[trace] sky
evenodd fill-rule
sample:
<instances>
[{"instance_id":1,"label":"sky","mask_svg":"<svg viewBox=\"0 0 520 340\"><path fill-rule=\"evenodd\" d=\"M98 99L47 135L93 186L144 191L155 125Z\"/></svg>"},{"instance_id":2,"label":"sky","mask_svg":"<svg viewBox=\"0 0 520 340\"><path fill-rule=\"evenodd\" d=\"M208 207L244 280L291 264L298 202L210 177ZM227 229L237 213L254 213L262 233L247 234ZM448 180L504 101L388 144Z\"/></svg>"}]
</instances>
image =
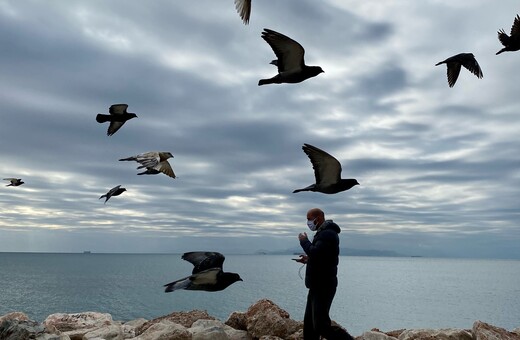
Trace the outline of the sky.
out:
<instances>
[{"instance_id":1,"label":"sky","mask_svg":"<svg viewBox=\"0 0 520 340\"><path fill-rule=\"evenodd\" d=\"M520 259L520 102L518 94L520 51L494 55L502 47L496 36L500 28L508 33L519 9L517 1L475 1L429 0L360 1L340 0L253 0L250 24L244 26L231 0L110 0L69 1L0 0L0 178L19 177L26 183L16 188L0 183L0 251L69 252L155 252L178 253L197 250L216 250L226 254L298 248L298 233L306 231L306 210L317 206L341 227L340 246L355 249L391 250L406 255ZM268 63L276 57L268 44L260 36L264 27L296 39L305 49L306 65L320 65L325 72L302 83L258 86L258 79L274 77L278 70ZM315 183L311 163L300 147L306 142L333 154L342 163L344 178L356 178L361 185L335 195L291 191ZM137 176L136 163L117 160L148 151L171 151L176 180L163 175ZM463 68L453 89L448 87L445 65L434 64L460 52L473 52L485 75L481 80ZM112 136L106 136L107 124L96 123L95 116L117 103L126 103L137 116ZM128 190L104 204L100 196L118 184Z\"/></svg>"}]
</instances>

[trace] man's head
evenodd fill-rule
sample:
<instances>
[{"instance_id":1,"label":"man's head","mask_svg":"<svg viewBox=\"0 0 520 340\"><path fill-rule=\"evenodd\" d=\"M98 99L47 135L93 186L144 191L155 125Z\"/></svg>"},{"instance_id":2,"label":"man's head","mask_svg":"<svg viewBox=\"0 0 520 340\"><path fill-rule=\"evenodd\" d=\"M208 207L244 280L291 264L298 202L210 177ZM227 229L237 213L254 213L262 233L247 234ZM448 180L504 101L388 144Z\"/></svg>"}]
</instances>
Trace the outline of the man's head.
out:
<instances>
[{"instance_id":1,"label":"man's head","mask_svg":"<svg viewBox=\"0 0 520 340\"><path fill-rule=\"evenodd\" d=\"M315 227L314 230L318 229L325 220L325 216L323 211L321 209L317 208L312 208L307 212L307 216L308 226L311 220L312 221Z\"/></svg>"}]
</instances>

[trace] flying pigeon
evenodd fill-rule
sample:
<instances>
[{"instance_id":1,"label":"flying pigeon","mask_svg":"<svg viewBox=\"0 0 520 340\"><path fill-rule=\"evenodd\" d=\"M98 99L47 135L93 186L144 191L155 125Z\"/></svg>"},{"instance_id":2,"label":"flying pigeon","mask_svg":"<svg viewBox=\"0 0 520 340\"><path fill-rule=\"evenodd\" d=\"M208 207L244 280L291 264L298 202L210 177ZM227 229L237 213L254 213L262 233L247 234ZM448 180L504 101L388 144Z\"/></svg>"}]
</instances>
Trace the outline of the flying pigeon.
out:
<instances>
[{"instance_id":1,"label":"flying pigeon","mask_svg":"<svg viewBox=\"0 0 520 340\"><path fill-rule=\"evenodd\" d=\"M187 252L182 255L182 259L186 260L194 265L192 275L164 285L165 289L165 292L171 292L180 289L190 290L217 291L223 290L232 284L238 281L243 281L238 273L223 272L223 264L225 257L221 253L215 252Z\"/></svg>"},{"instance_id":2,"label":"flying pigeon","mask_svg":"<svg viewBox=\"0 0 520 340\"><path fill-rule=\"evenodd\" d=\"M135 156L130 157L121 159L118 161L136 161L141 164L137 169L147 169L143 172L137 174L139 175L153 175L158 174L161 172L169 176L169 177L176 178L175 174L172 168L167 159L174 157L170 152L161 152L153 151L139 154Z\"/></svg>"},{"instance_id":3,"label":"flying pigeon","mask_svg":"<svg viewBox=\"0 0 520 340\"><path fill-rule=\"evenodd\" d=\"M131 113L127 112L128 104L115 104L110 106L109 111L110 114L97 114L96 119L97 123L102 123L110 121L110 124L107 131L107 135L110 136L112 135L122 127L126 121L137 117L136 113Z\"/></svg>"},{"instance_id":4,"label":"flying pigeon","mask_svg":"<svg viewBox=\"0 0 520 340\"><path fill-rule=\"evenodd\" d=\"M99 197L99 199L106 197L104 204L113 196L117 196L121 194L126 190L125 188L121 188L121 185L119 185L111 189L105 194Z\"/></svg>"},{"instance_id":5,"label":"flying pigeon","mask_svg":"<svg viewBox=\"0 0 520 340\"><path fill-rule=\"evenodd\" d=\"M20 179L14 178L4 178L3 180L11 181L9 182L11 183L5 186L19 186L25 183Z\"/></svg>"},{"instance_id":6,"label":"flying pigeon","mask_svg":"<svg viewBox=\"0 0 520 340\"><path fill-rule=\"evenodd\" d=\"M247 25L249 22L251 11L251 1L253 0L236 0L234 1L236 9L243 21L243 23Z\"/></svg>"},{"instance_id":7,"label":"flying pigeon","mask_svg":"<svg viewBox=\"0 0 520 340\"><path fill-rule=\"evenodd\" d=\"M258 84L259 86L267 84L294 83L299 83L309 78L314 77L323 72L322 68L318 66L309 66L305 65L304 58L305 50L299 43L284 35L269 29L263 28L262 37L272 48L277 58L270 63L278 67L278 74L272 78L268 79L261 79Z\"/></svg>"},{"instance_id":8,"label":"flying pigeon","mask_svg":"<svg viewBox=\"0 0 520 340\"><path fill-rule=\"evenodd\" d=\"M514 20L511 30L510 36L507 35L503 29L498 31L498 38L501 43L504 47L495 54L497 55L503 52L510 51L515 51L520 50L520 17L518 13Z\"/></svg>"},{"instance_id":9,"label":"flying pigeon","mask_svg":"<svg viewBox=\"0 0 520 340\"><path fill-rule=\"evenodd\" d=\"M483 74L481 69L473 54L471 53L460 53L449 58L436 64L435 66L445 63L447 66L447 75L449 87L453 87L458 78L462 66L463 66L479 78L479 79L483 77Z\"/></svg>"},{"instance_id":10,"label":"flying pigeon","mask_svg":"<svg viewBox=\"0 0 520 340\"><path fill-rule=\"evenodd\" d=\"M319 192L327 194L332 194L348 190L354 186L359 184L356 179L341 179L341 174L342 168L338 160L326 152L316 147L309 144L304 144L302 148L309 158L313 166L316 183L304 188L294 190L293 194L302 191L308 191Z\"/></svg>"}]
</instances>

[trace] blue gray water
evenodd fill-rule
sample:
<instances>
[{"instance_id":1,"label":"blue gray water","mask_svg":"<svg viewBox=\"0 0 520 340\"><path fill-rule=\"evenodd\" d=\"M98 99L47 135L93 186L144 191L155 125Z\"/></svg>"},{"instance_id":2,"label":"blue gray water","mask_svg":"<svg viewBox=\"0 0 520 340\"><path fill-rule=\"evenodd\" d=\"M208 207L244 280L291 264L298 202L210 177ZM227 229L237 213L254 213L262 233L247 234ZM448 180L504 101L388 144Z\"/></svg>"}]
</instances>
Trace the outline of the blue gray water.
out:
<instances>
[{"instance_id":1,"label":"blue gray water","mask_svg":"<svg viewBox=\"0 0 520 340\"><path fill-rule=\"evenodd\" d=\"M52 254L30 253L0 253L0 315L13 311L23 311L35 320L42 321L49 314L59 312L97 311L110 313L115 320L129 320L141 317L149 319L174 312L197 309L204 310L223 321L234 311L244 311L253 303L262 298L270 299L289 312L293 319L302 320L307 292L298 274L300 265L290 260L292 256L276 255L226 255L225 270L240 273L245 282L238 282L221 292L178 291L167 294L163 292L163 284L188 275L192 270L192 265L180 259L180 255L152 254ZM520 327L520 261L411 258L341 257L339 271L339 288L331 310L331 317L356 335L375 327L385 331L402 328L471 328L473 321L480 320L508 329Z\"/></svg>"}]
</instances>

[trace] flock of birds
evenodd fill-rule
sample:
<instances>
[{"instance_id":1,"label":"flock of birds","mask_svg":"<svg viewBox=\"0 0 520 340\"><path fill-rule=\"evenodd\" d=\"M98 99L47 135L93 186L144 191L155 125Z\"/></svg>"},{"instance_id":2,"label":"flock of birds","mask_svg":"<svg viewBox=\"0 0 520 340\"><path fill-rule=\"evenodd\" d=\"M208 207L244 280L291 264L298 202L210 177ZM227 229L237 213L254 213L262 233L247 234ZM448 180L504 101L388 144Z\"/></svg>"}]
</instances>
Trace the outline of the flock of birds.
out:
<instances>
[{"instance_id":1,"label":"flock of birds","mask_svg":"<svg viewBox=\"0 0 520 340\"><path fill-rule=\"evenodd\" d=\"M309 66L305 64L304 58L305 50L298 42L282 34L270 29L265 28L261 36L271 47L277 58L269 63L278 68L278 72L274 77L266 79L260 79L258 85L289 83L299 83L324 72L320 66ZM191 275L164 285L166 293L180 289L191 290L219 291L226 288L235 282L242 280L238 274L223 272L223 264L225 257L220 252L185 252L181 258L195 265ZM309 191L332 194L348 190L360 183L355 179L341 179L342 168L340 162L330 154L310 144L305 144L301 147L310 160L314 170L315 183L303 188L294 190L293 193L304 191ZM162 173L172 178L177 178L168 160L174 157L171 152L163 151L151 151L118 160L120 161L135 161L140 164L136 169L144 169L137 175L154 175ZM435 65L447 64L447 75L449 87L453 87L457 80L462 66L479 78L483 77L482 71L477 61L472 53L459 53ZM99 123L109 122L107 135L112 136L129 120L138 117L135 113L127 112L128 104L115 104L110 106L108 114L98 114L95 120ZM498 39L504 47L496 53L497 55L507 51L520 51L520 16L516 15L509 35L502 29L498 31ZM245 25L249 23L251 12L251 0L234 0L236 9ZM105 204L111 197L120 195L127 190L117 185L98 198L105 198ZM16 187L25 183L19 178L3 178L9 182L8 186Z\"/></svg>"}]
</instances>

